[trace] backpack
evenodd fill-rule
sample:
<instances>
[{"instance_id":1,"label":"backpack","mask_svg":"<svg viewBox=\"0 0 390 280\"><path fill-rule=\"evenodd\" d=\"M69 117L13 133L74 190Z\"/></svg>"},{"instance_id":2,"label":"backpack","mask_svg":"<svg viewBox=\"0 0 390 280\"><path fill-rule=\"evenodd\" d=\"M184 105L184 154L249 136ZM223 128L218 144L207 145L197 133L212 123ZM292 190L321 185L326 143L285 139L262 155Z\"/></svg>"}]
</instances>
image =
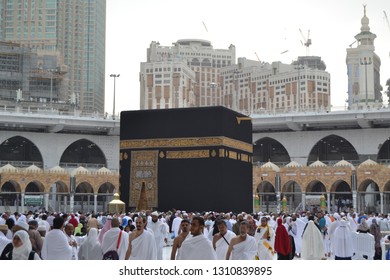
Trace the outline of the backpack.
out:
<instances>
[{"instance_id":1,"label":"backpack","mask_svg":"<svg viewBox=\"0 0 390 280\"><path fill-rule=\"evenodd\" d=\"M118 240L117 243L116 250L111 250L106 252L103 256L102 260L119 260L119 256L118 251L117 253L120 244L122 232L122 229L119 234Z\"/></svg>"},{"instance_id":2,"label":"backpack","mask_svg":"<svg viewBox=\"0 0 390 280\"><path fill-rule=\"evenodd\" d=\"M119 260L119 256L116 250L111 250L107 252L103 255L103 260Z\"/></svg>"},{"instance_id":3,"label":"backpack","mask_svg":"<svg viewBox=\"0 0 390 280\"><path fill-rule=\"evenodd\" d=\"M386 258L384 259L389 260L390 260L390 248L389 248L386 253Z\"/></svg>"}]
</instances>

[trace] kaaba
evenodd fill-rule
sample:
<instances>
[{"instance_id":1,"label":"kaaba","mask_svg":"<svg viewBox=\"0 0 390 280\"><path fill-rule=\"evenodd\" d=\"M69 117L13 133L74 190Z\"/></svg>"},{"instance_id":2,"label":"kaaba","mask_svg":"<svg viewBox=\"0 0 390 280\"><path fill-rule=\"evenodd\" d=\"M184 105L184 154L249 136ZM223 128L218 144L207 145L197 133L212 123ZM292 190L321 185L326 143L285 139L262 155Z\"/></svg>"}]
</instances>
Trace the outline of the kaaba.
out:
<instances>
[{"instance_id":1,"label":"kaaba","mask_svg":"<svg viewBox=\"0 0 390 280\"><path fill-rule=\"evenodd\" d=\"M125 111L121 112L120 129L120 199L125 202L128 210L138 210L155 209L161 211L167 211L174 208L189 211L215 211L252 212L253 207L252 186L252 158L253 154L252 137L252 124L250 118L224 107L210 107Z\"/></svg>"}]
</instances>

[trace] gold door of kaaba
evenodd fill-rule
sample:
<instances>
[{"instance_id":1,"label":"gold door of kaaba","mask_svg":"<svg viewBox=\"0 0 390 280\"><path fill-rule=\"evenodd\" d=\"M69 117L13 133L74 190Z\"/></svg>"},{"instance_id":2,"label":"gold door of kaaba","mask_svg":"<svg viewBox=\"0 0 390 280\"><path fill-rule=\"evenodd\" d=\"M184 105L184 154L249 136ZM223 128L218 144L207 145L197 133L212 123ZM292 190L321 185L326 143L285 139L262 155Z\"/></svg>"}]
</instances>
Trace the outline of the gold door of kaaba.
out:
<instances>
[{"instance_id":1,"label":"gold door of kaaba","mask_svg":"<svg viewBox=\"0 0 390 280\"><path fill-rule=\"evenodd\" d=\"M158 171L158 150L142 150L138 151L131 151L130 183L130 187L129 206L137 209L138 210L144 210L154 208L156 208L158 204L157 173Z\"/></svg>"}]
</instances>

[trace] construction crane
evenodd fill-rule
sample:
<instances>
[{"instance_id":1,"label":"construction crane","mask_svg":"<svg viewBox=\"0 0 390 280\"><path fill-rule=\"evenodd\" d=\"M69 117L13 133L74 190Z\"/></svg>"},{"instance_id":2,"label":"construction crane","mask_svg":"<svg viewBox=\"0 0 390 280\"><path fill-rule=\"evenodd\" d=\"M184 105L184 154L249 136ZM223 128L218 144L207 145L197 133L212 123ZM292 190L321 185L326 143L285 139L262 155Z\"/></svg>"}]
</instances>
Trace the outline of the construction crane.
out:
<instances>
[{"instance_id":1,"label":"construction crane","mask_svg":"<svg viewBox=\"0 0 390 280\"><path fill-rule=\"evenodd\" d=\"M386 21L388 26L390 32L390 26L389 19L388 19L386 11L383 11L385 18ZM390 57L390 52L389 55Z\"/></svg>"},{"instance_id":2,"label":"construction crane","mask_svg":"<svg viewBox=\"0 0 390 280\"><path fill-rule=\"evenodd\" d=\"M310 50L309 48L312 43L311 39L310 38L310 30L308 30L308 33L307 40L303 33L301 29L299 29L299 30L304 41L302 42L301 40L302 45L306 46L306 56L309 56L310 54Z\"/></svg>"},{"instance_id":3,"label":"construction crane","mask_svg":"<svg viewBox=\"0 0 390 280\"><path fill-rule=\"evenodd\" d=\"M350 44L349 43L349 48L353 48L352 47L357 41L355 39L355 41Z\"/></svg>"},{"instance_id":4,"label":"construction crane","mask_svg":"<svg viewBox=\"0 0 390 280\"><path fill-rule=\"evenodd\" d=\"M202 21L204 27L206 31L207 33L208 31L207 27L204 21Z\"/></svg>"},{"instance_id":5,"label":"construction crane","mask_svg":"<svg viewBox=\"0 0 390 280\"><path fill-rule=\"evenodd\" d=\"M259 62L261 62L261 59L260 61L258 54L257 56L257 52L255 52L255 54Z\"/></svg>"}]
</instances>

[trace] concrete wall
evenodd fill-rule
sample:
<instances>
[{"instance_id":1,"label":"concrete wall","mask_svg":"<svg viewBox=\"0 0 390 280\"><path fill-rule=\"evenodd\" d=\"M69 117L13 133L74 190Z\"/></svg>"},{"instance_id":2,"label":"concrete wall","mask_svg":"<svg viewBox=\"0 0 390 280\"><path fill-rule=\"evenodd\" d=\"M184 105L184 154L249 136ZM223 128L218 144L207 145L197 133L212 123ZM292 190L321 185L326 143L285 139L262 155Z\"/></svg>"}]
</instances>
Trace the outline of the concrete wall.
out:
<instances>
[{"instance_id":1,"label":"concrete wall","mask_svg":"<svg viewBox=\"0 0 390 280\"><path fill-rule=\"evenodd\" d=\"M68 134L46 133L25 132L11 131L1 131L0 136L0 144L11 137L20 136L26 138L36 145L42 156L44 169L48 169L53 167L59 165L61 157L68 146L77 141L82 139L86 139L96 144L100 148L106 159L108 169L113 170L119 170L119 136L84 135L78 134Z\"/></svg>"},{"instance_id":2,"label":"concrete wall","mask_svg":"<svg viewBox=\"0 0 390 280\"><path fill-rule=\"evenodd\" d=\"M390 136L390 132L388 128L382 128L384 129L377 128L373 129L340 130L308 131L275 132L259 133L253 133L253 143L263 138L268 137L273 139L281 143L285 147L289 154L291 161L295 161L303 165L307 164L308 157L312 149L321 139L330 135L336 135L344 138L351 143L360 157L363 160L369 157L373 160L377 160L377 155L381 146Z\"/></svg>"}]
</instances>

